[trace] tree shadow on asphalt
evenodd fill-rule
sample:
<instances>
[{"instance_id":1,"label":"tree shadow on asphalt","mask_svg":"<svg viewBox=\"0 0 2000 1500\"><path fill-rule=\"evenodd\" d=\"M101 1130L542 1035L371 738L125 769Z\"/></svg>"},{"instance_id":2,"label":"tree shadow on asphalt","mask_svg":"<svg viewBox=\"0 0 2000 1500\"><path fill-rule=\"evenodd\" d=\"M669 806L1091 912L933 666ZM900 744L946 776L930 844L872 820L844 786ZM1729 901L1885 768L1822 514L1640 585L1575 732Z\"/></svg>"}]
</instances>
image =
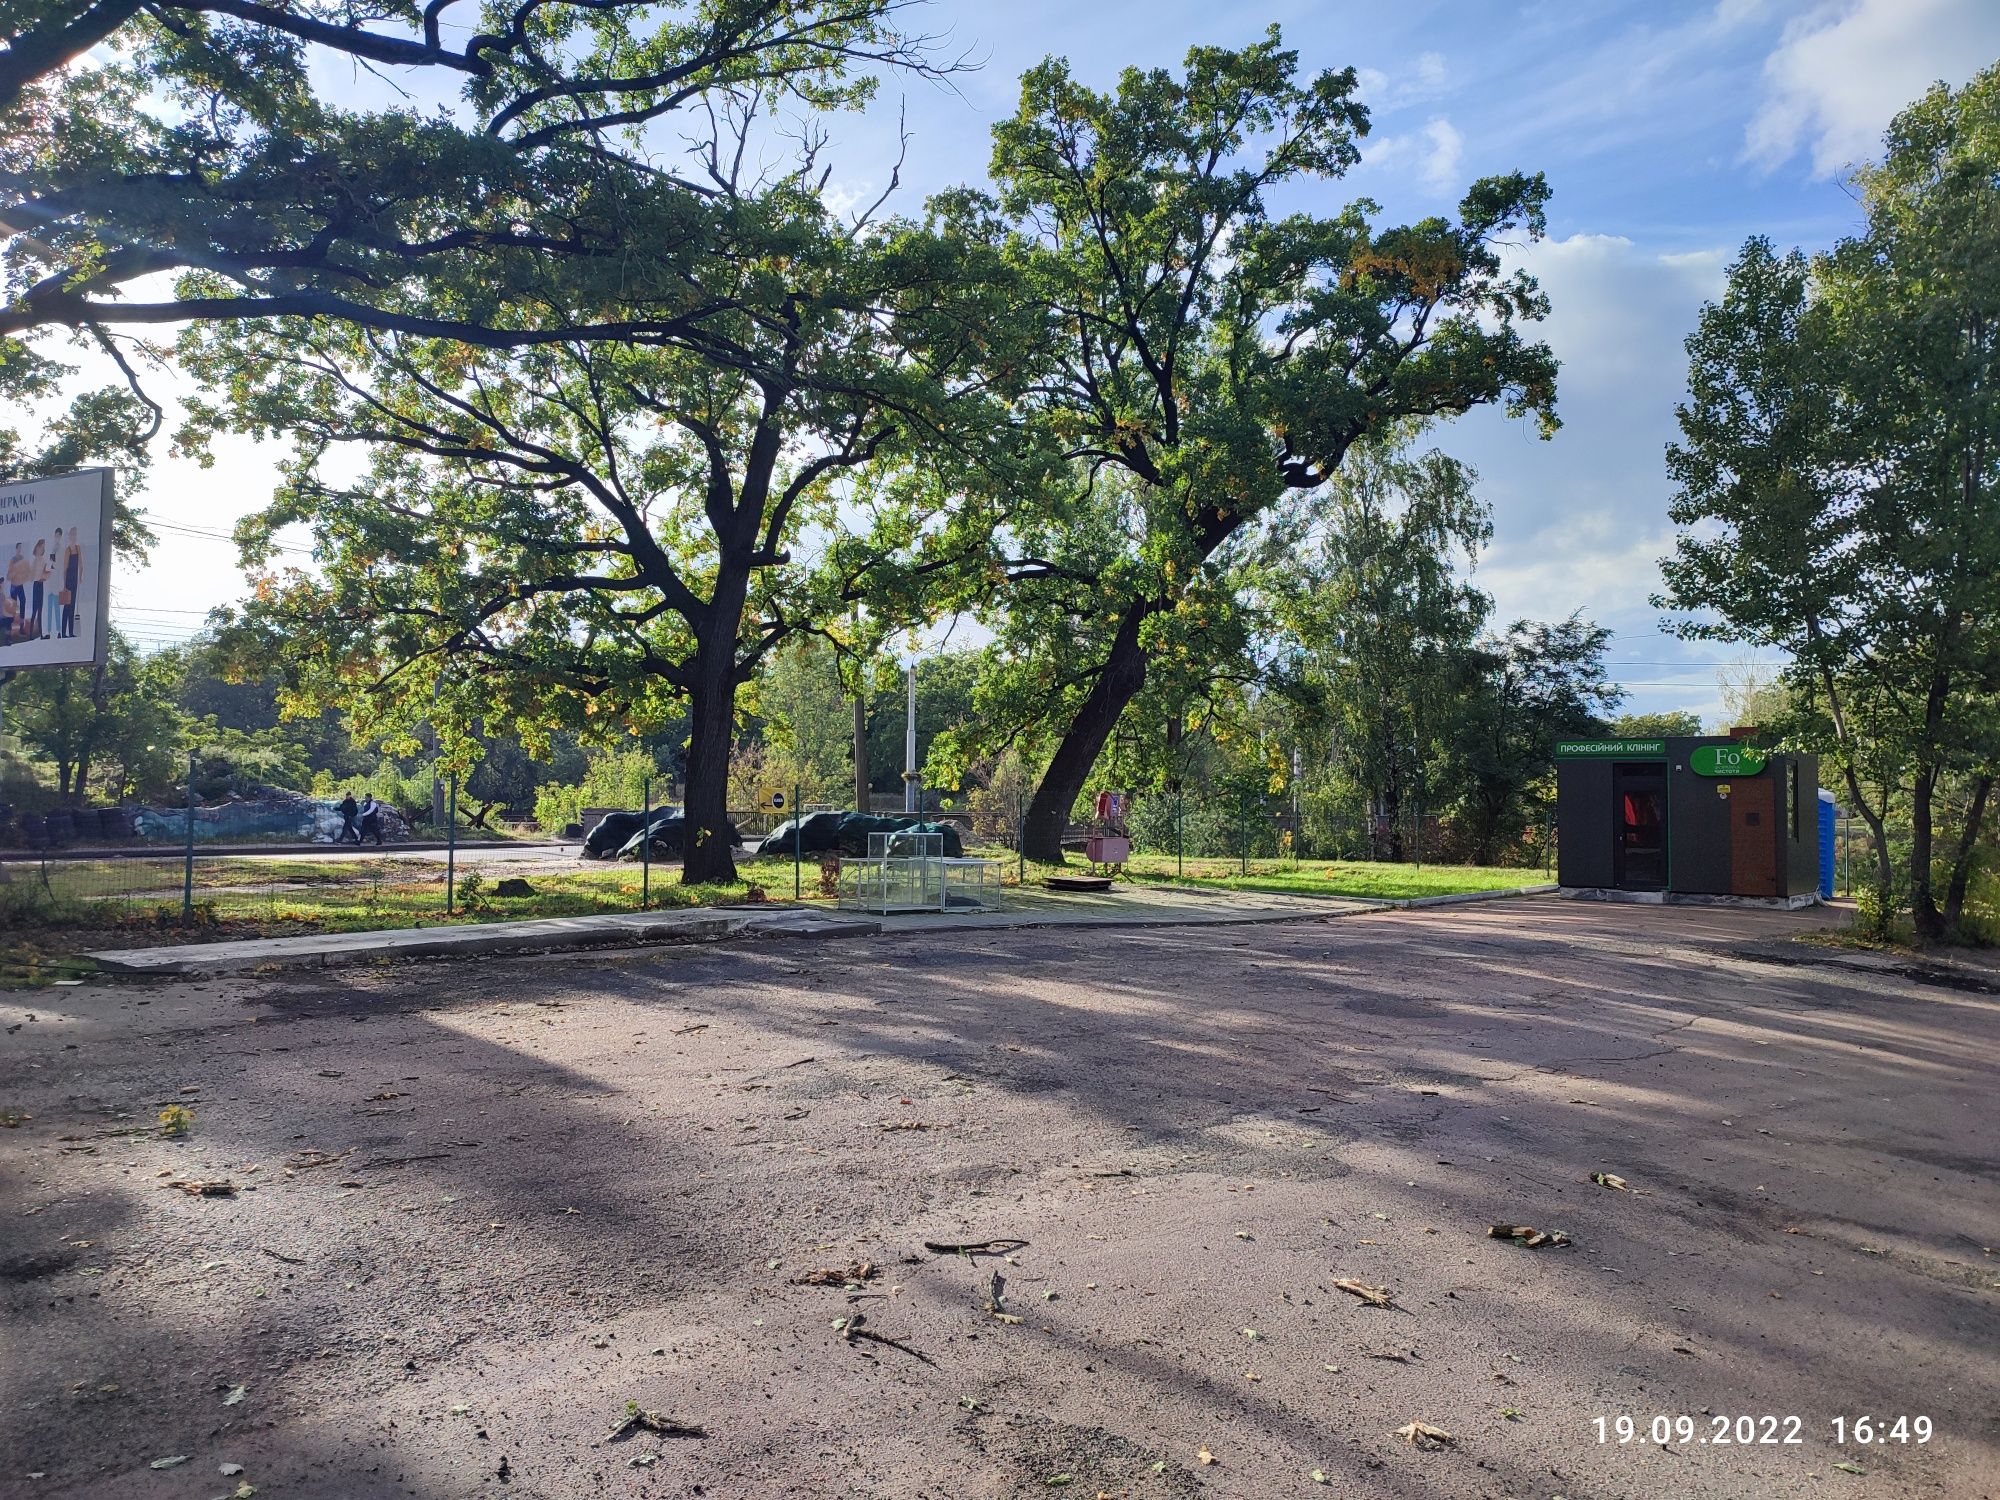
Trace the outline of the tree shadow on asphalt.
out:
<instances>
[{"instance_id":1,"label":"tree shadow on asphalt","mask_svg":"<svg viewBox=\"0 0 2000 1500\"><path fill-rule=\"evenodd\" d=\"M1907 1172L1966 1174L1923 1200L1929 1217L1817 1207L1802 1226L1787 1199L1730 1185L1731 1173L1778 1156L1685 1092L1688 1063L1805 1096L1808 1107L1943 1086L1992 1064L1996 1001L1841 973L1750 973L1704 944L1742 937L1718 918L1588 972L1589 924L1560 920L1508 929L1432 914L1273 927L1086 934L1048 932L513 962L503 978L456 964L276 986L261 1002L276 1032L241 1031L214 1061L285 1111L239 1122L218 1108L200 1143L218 1160L278 1162L301 1150L355 1153L286 1181L311 1183L276 1236L257 1196L176 1204L166 1243L195 1266L202 1213L227 1208L222 1233L310 1261L315 1279L282 1293L283 1317L240 1297L200 1307L34 1305L75 1268L69 1261L8 1286L12 1325L73 1351L46 1367L11 1359L0 1372L0 1409L28 1415L5 1440L6 1461L50 1470L51 1488L104 1475L94 1454L37 1452L75 1425L51 1403L108 1358L171 1373L149 1403L91 1410L92 1446L140 1455L214 1447L213 1388L248 1342L296 1367L334 1347L362 1402L476 1339L566 1337L608 1305L672 1302L732 1274L769 1243L769 1200L746 1204L732 1190L734 1143L688 1138L665 1171L685 1184L670 1201L655 1191L673 1101L630 1097L608 1052L586 1070L536 1056L538 1011L580 992L635 1006L650 1044L687 1026L743 1035L704 1086L774 1106L970 1085L1075 1121L1066 1136L982 1142L913 1203L871 1180L868 1162L785 1161L780 1190L820 1199L829 1234L964 1210L963 1188L1023 1174L1061 1181L1081 1155L1138 1175L1357 1180L1370 1200L1450 1226L1452 1255L1501 1256L1533 1297L1542 1336L1611 1374L1640 1366L1718 1410L1765 1410L1838 1362L1860 1412L1903 1398L1868 1368L1882 1340L1955 1344L1976 1363L1990 1359L2000 1322L1945 1270L1993 1220L1978 1153L1907 1140L1867 1143ZM1142 1387L1241 1410L1275 1441L1310 1451L1325 1425L1144 1350L1100 1346L1057 1328L1050 1336L1074 1359L1113 1363ZM1870 1266L1869 1297L1773 1332L1771 1290L1805 1283L1787 1257L1806 1239L1853 1258L1840 1226L1904 1241ZM1709 1276L1696 1312L1602 1270L1703 1232L1721 1232L1735 1253ZM161 1233L148 1182L136 1176L37 1223L37 1234L112 1242ZM287 1021L349 1026L375 1066L342 1079L300 1078L276 1039ZM405 1301L436 1310L418 1329L351 1327L339 1287L400 1277ZM1478 1239L1489 1221L1560 1221L1594 1254L1532 1254ZM1382 1494L1435 1492L1354 1452L1327 1456L1338 1480ZM1511 1467L1480 1454L1484 1482L1523 1492L1546 1480L1532 1461ZM1649 1198L1594 1190L1586 1178L1606 1154ZM520 1263L502 1286L480 1269L496 1231ZM1598 1098L1553 1106L1516 1086L1554 1081ZM457 1494L445 1478L410 1474L389 1494ZM464 1011L510 1011L498 1036L472 1036ZM348 1444L296 1456L304 1474L353 1457ZM0 1212L17 1225L31 1195L10 1176ZM159 1440L161 1407L178 1407L185 1450ZM363 1350L387 1332L417 1369ZM403 1032L385 1046L368 1039L377 1022ZM473 1197L491 1218L441 1209ZM1295 1144L1259 1143L1280 1122Z\"/></svg>"}]
</instances>

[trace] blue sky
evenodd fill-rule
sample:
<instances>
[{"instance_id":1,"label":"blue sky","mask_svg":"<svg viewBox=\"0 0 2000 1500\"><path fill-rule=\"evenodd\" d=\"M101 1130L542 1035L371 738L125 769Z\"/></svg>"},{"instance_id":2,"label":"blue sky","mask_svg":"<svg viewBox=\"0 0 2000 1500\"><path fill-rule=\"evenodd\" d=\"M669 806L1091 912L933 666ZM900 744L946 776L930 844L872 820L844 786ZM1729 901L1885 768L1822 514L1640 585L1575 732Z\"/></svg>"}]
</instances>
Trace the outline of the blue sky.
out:
<instances>
[{"instance_id":1,"label":"blue sky","mask_svg":"<svg viewBox=\"0 0 2000 1500\"><path fill-rule=\"evenodd\" d=\"M1630 688L1629 708L1718 711L1714 662L1733 653L1665 637L1646 599L1671 540L1662 456L1686 373L1681 343L1746 235L1820 249L1859 223L1842 169L1872 154L1891 114L1935 79L1957 84L2000 56L2000 0L1723 0L1717 4L1407 3L964 3L941 0L916 13L917 24L980 65L949 88L891 79L867 116L833 122L837 187L863 201L879 192L894 158L899 114L912 134L896 203L909 212L932 190L985 177L990 124L1013 110L1019 72L1050 53L1067 56L1082 79L1109 87L1124 66L1176 66L1190 44L1243 45L1276 20L1308 69L1354 65L1375 118L1359 167L1344 180L1316 186L1306 201L1331 211L1357 195L1377 199L1389 221L1449 210L1474 177L1514 169L1545 171L1553 189L1548 240L1519 252L1554 302L1544 334L1561 358L1561 433L1545 444L1526 426L1483 412L1439 428L1434 441L1477 467L1495 514L1495 542L1475 577L1496 598L1501 619L1584 613L1614 629L1613 673ZM168 640L194 629L202 609L242 592L227 543L167 530L151 567L120 574L113 616L143 640ZM173 526L221 533L269 492L271 455L237 444L208 474L172 461L159 466L144 504Z\"/></svg>"}]
</instances>

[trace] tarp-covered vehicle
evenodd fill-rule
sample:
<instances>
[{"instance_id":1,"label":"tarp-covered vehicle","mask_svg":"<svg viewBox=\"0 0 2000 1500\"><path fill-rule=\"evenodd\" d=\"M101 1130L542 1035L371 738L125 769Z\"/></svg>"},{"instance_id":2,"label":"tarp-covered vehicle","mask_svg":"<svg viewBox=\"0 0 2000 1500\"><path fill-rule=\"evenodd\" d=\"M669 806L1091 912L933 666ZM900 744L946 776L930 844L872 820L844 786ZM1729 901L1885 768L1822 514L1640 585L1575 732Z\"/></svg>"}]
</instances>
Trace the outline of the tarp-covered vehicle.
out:
<instances>
[{"instance_id":1,"label":"tarp-covered vehicle","mask_svg":"<svg viewBox=\"0 0 2000 1500\"><path fill-rule=\"evenodd\" d=\"M958 828L951 823L926 821L918 817L823 811L784 822L761 842L760 854L821 854L835 852L857 856L868 853L869 836L874 833L934 833L942 836L944 856L955 859L963 855L963 842Z\"/></svg>"},{"instance_id":2,"label":"tarp-covered vehicle","mask_svg":"<svg viewBox=\"0 0 2000 1500\"><path fill-rule=\"evenodd\" d=\"M650 832L653 858L678 858L683 852L686 824L683 812L679 807L653 808L651 824L641 812L620 812L608 814L584 838L583 857L597 859L640 859ZM743 840L733 824L725 826L731 847L741 847Z\"/></svg>"}]
</instances>

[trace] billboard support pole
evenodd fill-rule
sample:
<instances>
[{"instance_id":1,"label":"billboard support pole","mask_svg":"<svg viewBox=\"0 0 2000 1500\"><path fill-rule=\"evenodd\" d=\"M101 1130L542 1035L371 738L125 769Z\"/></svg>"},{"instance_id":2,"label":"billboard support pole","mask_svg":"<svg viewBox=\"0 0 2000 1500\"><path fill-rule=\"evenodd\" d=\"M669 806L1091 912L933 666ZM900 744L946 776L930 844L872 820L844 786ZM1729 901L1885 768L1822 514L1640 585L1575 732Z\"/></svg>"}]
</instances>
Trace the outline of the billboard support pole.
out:
<instances>
[{"instance_id":1,"label":"billboard support pole","mask_svg":"<svg viewBox=\"0 0 2000 1500\"><path fill-rule=\"evenodd\" d=\"M183 894L182 926L191 926L193 919L193 880L195 833L195 795L196 751L190 747L188 758L185 829Z\"/></svg>"}]
</instances>

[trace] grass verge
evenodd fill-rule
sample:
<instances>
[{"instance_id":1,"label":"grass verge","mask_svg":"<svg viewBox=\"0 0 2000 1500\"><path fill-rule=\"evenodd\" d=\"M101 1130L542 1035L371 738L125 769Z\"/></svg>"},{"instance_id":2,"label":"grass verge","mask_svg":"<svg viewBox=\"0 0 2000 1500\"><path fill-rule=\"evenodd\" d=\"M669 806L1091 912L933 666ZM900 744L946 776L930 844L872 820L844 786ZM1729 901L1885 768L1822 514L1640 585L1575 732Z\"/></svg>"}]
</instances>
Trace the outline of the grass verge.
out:
<instances>
[{"instance_id":1,"label":"grass verge","mask_svg":"<svg viewBox=\"0 0 2000 1500\"><path fill-rule=\"evenodd\" d=\"M1289 895L1403 899L1510 889L1547 883L1547 877L1538 869L1347 861L1312 861L1250 860L1247 875L1237 859L1187 858L1178 877L1173 855L1140 854L1125 865L1125 878L1136 883L1191 886Z\"/></svg>"}]
</instances>

